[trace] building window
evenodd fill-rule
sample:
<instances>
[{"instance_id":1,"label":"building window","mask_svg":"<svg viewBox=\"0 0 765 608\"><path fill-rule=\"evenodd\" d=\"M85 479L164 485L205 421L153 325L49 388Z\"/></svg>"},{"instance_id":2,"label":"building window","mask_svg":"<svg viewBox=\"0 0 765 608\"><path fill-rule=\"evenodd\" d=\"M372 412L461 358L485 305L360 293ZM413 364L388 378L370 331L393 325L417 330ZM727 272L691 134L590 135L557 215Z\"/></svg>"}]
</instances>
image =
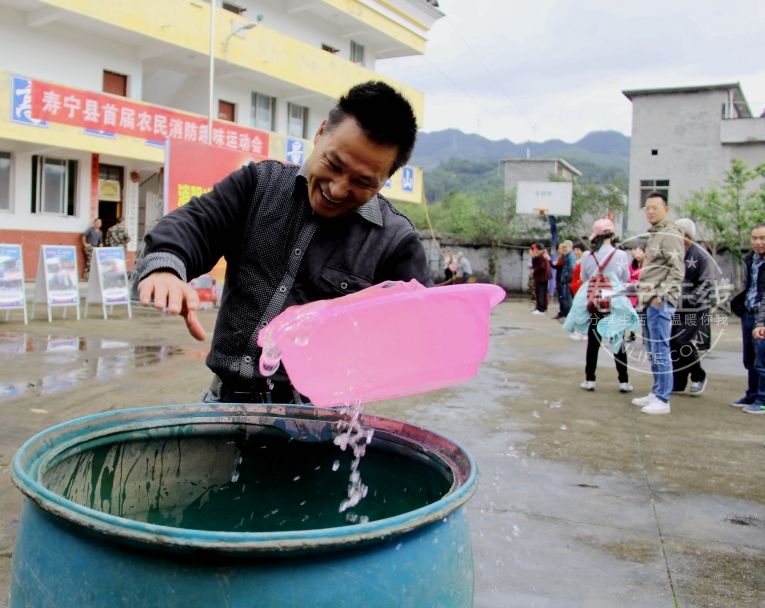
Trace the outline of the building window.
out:
<instances>
[{"instance_id":1,"label":"building window","mask_svg":"<svg viewBox=\"0 0 765 608\"><path fill-rule=\"evenodd\" d=\"M243 14L247 9L230 2L222 2L221 8L239 15Z\"/></svg>"},{"instance_id":2,"label":"building window","mask_svg":"<svg viewBox=\"0 0 765 608\"><path fill-rule=\"evenodd\" d=\"M668 202L669 200L669 190L670 180L640 180L640 204L641 208L645 206L647 195L653 191L658 191L664 194Z\"/></svg>"},{"instance_id":3,"label":"building window","mask_svg":"<svg viewBox=\"0 0 765 608\"><path fill-rule=\"evenodd\" d=\"M294 137L307 138L308 122L308 108L294 104L288 102L288 117L287 134Z\"/></svg>"},{"instance_id":4,"label":"building window","mask_svg":"<svg viewBox=\"0 0 765 608\"><path fill-rule=\"evenodd\" d=\"M254 92L252 94L251 122L251 126L257 129L271 131L275 131L275 114L276 98L258 93Z\"/></svg>"},{"instance_id":5,"label":"building window","mask_svg":"<svg viewBox=\"0 0 765 608\"><path fill-rule=\"evenodd\" d=\"M658 149L651 149L651 155L653 156L657 156L658 154Z\"/></svg>"},{"instance_id":6,"label":"building window","mask_svg":"<svg viewBox=\"0 0 765 608\"><path fill-rule=\"evenodd\" d=\"M4 152L0 152L0 210L10 210L10 187L11 165L11 157L10 153Z\"/></svg>"},{"instance_id":7,"label":"building window","mask_svg":"<svg viewBox=\"0 0 765 608\"><path fill-rule=\"evenodd\" d=\"M77 180L77 160L57 159L35 155L32 158L32 212L37 213L74 216Z\"/></svg>"},{"instance_id":8,"label":"building window","mask_svg":"<svg viewBox=\"0 0 765 608\"><path fill-rule=\"evenodd\" d=\"M128 76L105 70L103 72L103 91L108 93L125 97L127 96L127 77Z\"/></svg>"},{"instance_id":9,"label":"building window","mask_svg":"<svg viewBox=\"0 0 765 608\"><path fill-rule=\"evenodd\" d=\"M350 61L360 65L364 65L364 46L357 43L351 40L350 47Z\"/></svg>"},{"instance_id":10,"label":"building window","mask_svg":"<svg viewBox=\"0 0 765 608\"><path fill-rule=\"evenodd\" d=\"M219 100L218 119L235 122L236 110L236 106L234 103L225 101L223 100Z\"/></svg>"}]
</instances>

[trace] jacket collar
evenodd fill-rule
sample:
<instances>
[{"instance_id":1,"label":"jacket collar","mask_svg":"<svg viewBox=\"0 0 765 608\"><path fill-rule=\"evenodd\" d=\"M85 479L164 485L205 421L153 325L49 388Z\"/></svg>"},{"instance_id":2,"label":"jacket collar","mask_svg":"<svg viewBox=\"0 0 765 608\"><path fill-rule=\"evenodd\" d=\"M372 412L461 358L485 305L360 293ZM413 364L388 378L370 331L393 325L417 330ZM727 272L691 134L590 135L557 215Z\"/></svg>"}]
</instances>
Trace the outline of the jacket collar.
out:
<instances>
[{"instance_id":1,"label":"jacket collar","mask_svg":"<svg viewBox=\"0 0 765 608\"><path fill-rule=\"evenodd\" d=\"M381 227L384 225L382 213L380 207L381 198L376 192L368 201L356 209L352 212L357 214L367 221L377 226ZM298 171L297 176L303 180L307 186L307 166L305 162Z\"/></svg>"}]
</instances>

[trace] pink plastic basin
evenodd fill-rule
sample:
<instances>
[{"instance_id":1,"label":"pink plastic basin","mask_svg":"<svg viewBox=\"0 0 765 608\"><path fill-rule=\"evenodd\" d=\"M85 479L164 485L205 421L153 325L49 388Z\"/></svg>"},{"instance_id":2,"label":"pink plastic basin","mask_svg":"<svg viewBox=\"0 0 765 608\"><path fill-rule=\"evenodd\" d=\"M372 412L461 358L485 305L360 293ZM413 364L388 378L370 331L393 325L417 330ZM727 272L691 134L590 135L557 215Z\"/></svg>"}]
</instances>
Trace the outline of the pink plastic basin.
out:
<instances>
[{"instance_id":1,"label":"pink plastic basin","mask_svg":"<svg viewBox=\"0 0 765 608\"><path fill-rule=\"evenodd\" d=\"M474 377L488 349L490 309L505 298L505 291L496 285L468 284L426 288L414 280L409 282L389 281L340 298L319 301L286 309L261 331L258 343L265 349L260 363L262 373L273 372L280 356L293 385L317 407L331 407L360 402L364 403L421 393L456 384Z\"/></svg>"}]
</instances>

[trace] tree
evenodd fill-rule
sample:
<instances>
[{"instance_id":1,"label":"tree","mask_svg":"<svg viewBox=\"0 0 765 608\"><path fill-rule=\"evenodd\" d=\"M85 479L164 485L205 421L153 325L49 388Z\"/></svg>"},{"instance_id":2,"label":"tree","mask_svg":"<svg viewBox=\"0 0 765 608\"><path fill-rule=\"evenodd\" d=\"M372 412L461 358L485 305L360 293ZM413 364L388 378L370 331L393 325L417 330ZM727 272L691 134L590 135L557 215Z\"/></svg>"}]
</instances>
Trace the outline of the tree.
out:
<instances>
[{"instance_id":1,"label":"tree","mask_svg":"<svg viewBox=\"0 0 765 608\"><path fill-rule=\"evenodd\" d=\"M697 223L701 234L710 247L713 255L722 249L728 249L740 264L742 257L742 251L748 247L751 228L758 223L765 221L765 185L761 184L757 190L753 189L750 182L758 177L765 177L765 163L752 170L741 159L732 159L722 183L709 188L692 192L683 205L684 211Z\"/></svg>"}]
</instances>

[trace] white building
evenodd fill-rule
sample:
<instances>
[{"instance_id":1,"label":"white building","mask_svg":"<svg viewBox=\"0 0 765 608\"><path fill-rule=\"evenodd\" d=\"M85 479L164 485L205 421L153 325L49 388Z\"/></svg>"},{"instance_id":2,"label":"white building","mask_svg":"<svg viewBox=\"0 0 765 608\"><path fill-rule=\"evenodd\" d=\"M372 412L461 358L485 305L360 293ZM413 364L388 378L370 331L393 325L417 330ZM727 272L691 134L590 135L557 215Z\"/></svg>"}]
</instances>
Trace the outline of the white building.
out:
<instances>
[{"instance_id":1,"label":"white building","mask_svg":"<svg viewBox=\"0 0 765 608\"><path fill-rule=\"evenodd\" d=\"M209 108L214 116L212 145L290 161L309 154L316 129L338 96L355 84L369 80L386 80L410 100L422 125L423 94L373 71L376 59L425 53L426 33L442 13L427 0L240 0L236 3L204 0L101 0L0 0L0 242L24 244L26 278L33 278L40 245L80 245L80 235L98 215L107 228L123 215L132 238L128 257L162 211L162 170L165 138L207 142ZM412 167L394 176L382 193L392 199L413 202L422 201L422 172ZM39 119L45 106L47 121Z\"/></svg>"},{"instance_id":2,"label":"white building","mask_svg":"<svg viewBox=\"0 0 765 608\"><path fill-rule=\"evenodd\" d=\"M649 226L642 212L646 196L652 189L666 193L671 206L680 207L692 191L708 188L721 181L733 158L739 158L752 167L765 161L765 117L754 117L739 83L654 89L628 90L622 92L633 104L630 159L628 232L634 234L644 231Z\"/></svg>"}]
</instances>

